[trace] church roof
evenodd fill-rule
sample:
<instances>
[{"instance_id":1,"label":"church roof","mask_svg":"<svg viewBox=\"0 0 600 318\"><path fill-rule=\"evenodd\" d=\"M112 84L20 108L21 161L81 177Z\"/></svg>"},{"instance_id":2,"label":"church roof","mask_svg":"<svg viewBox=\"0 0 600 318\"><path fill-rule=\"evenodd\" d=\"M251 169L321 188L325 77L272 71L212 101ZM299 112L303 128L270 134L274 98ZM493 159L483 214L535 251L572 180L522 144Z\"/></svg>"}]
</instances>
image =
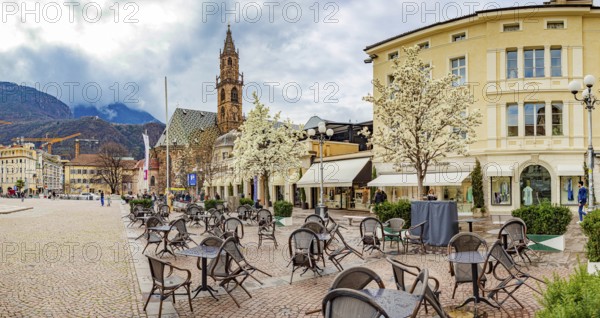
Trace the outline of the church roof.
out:
<instances>
[{"instance_id":1,"label":"church roof","mask_svg":"<svg viewBox=\"0 0 600 318\"><path fill-rule=\"evenodd\" d=\"M169 133L169 145L173 145L175 143L178 145L189 145L192 138L207 130L218 130L217 125L217 114L213 112L202 111L182 108L177 108L171 117L168 125ZM166 146L166 128L165 130L156 143L155 147Z\"/></svg>"}]
</instances>

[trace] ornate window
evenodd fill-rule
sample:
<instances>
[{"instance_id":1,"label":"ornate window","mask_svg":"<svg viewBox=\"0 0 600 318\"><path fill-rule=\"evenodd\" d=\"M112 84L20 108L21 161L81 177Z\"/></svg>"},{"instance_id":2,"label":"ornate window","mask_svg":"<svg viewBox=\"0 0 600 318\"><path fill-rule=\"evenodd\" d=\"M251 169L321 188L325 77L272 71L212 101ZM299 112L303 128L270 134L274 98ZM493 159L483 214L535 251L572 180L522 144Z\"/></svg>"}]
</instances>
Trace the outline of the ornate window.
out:
<instances>
[{"instance_id":1,"label":"ornate window","mask_svg":"<svg viewBox=\"0 0 600 318\"><path fill-rule=\"evenodd\" d=\"M237 88L234 87L231 92L231 98L232 102L238 102L238 93Z\"/></svg>"},{"instance_id":2,"label":"ornate window","mask_svg":"<svg viewBox=\"0 0 600 318\"><path fill-rule=\"evenodd\" d=\"M227 65L228 63L228 66L231 66L232 64L232 59L230 56L228 59Z\"/></svg>"},{"instance_id":3,"label":"ornate window","mask_svg":"<svg viewBox=\"0 0 600 318\"><path fill-rule=\"evenodd\" d=\"M220 95L221 101L221 103L225 102L225 91L223 88L221 91L221 97Z\"/></svg>"}]
</instances>

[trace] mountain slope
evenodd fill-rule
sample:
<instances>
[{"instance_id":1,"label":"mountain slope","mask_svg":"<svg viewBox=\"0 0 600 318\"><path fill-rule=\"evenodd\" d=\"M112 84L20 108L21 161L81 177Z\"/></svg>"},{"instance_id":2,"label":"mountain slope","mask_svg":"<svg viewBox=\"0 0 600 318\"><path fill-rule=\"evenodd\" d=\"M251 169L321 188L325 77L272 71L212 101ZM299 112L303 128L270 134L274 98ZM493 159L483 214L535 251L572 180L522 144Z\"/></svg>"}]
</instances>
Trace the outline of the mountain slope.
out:
<instances>
[{"instance_id":1,"label":"mountain slope","mask_svg":"<svg viewBox=\"0 0 600 318\"><path fill-rule=\"evenodd\" d=\"M68 119L73 117L70 108L65 104L53 96L39 91L31 87L18 85L14 83L6 82L0 82L0 120L15 122L24 122L59 119Z\"/></svg>"},{"instance_id":2,"label":"mountain slope","mask_svg":"<svg viewBox=\"0 0 600 318\"><path fill-rule=\"evenodd\" d=\"M120 103L114 103L105 107L97 108L93 106L80 105L73 107L74 118L79 118L87 116L97 116L109 122L123 124L143 124L151 122L160 122L146 111L131 109L127 105Z\"/></svg>"},{"instance_id":3,"label":"mountain slope","mask_svg":"<svg viewBox=\"0 0 600 318\"><path fill-rule=\"evenodd\" d=\"M140 125L112 124L101 119L97 119L93 117L85 117L77 119L43 121L24 123L15 123L11 125L0 125L0 144L8 145L12 143L11 139L19 136L30 137L61 137L70 135L76 133L82 133L78 138L85 139L95 139L99 140L99 145L109 141L113 141L122 144L130 151L130 155L136 159L142 159L144 154L142 132L147 130L150 138L151 146L157 141L166 126L161 123L151 123ZM73 138L53 145L53 153L58 154L67 159L73 158L75 138ZM81 153L96 153L99 147L98 145L87 143L81 143ZM39 146L40 142L35 145Z\"/></svg>"}]
</instances>

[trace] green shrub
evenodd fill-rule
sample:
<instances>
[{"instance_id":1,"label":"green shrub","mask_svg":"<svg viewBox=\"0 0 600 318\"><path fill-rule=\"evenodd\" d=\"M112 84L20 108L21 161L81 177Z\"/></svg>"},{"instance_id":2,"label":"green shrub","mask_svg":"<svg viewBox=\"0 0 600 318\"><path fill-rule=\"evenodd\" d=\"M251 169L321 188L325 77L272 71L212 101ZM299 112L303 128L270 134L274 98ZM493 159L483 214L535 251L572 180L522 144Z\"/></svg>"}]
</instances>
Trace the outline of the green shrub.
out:
<instances>
[{"instance_id":1,"label":"green shrub","mask_svg":"<svg viewBox=\"0 0 600 318\"><path fill-rule=\"evenodd\" d=\"M411 219L411 204L409 200L399 200L398 202L394 203L387 201L377 205L375 205L374 212L382 223L392 218L401 218L405 220L405 226L407 229L410 225Z\"/></svg>"},{"instance_id":2,"label":"green shrub","mask_svg":"<svg viewBox=\"0 0 600 318\"><path fill-rule=\"evenodd\" d=\"M568 225L573 217L570 209L564 206L554 205L546 201L538 205L524 206L518 209L512 211L512 216L520 218L526 223L527 229L527 233L532 234L563 235L566 231Z\"/></svg>"},{"instance_id":3,"label":"green shrub","mask_svg":"<svg viewBox=\"0 0 600 318\"><path fill-rule=\"evenodd\" d=\"M221 200L209 199L210 200L205 200L204 205L205 203L205 209L208 210L212 208L216 208L217 203L218 204L221 204L225 201Z\"/></svg>"},{"instance_id":4,"label":"green shrub","mask_svg":"<svg viewBox=\"0 0 600 318\"><path fill-rule=\"evenodd\" d=\"M141 205L145 208L147 208L147 209L152 207L153 203L151 199L134 199L129 201L130 209L130 211L133 211L133 208L137 205Z\"/></svg>"},{"instance_id":5,"label":"green shrub","mask_svg":"<svg viewBox=\"0 0 600 318\"><path fill-rule=\"evenodd\" d=\"M293 204L284 200L280 201L276 201L274 205L274 214L275 216L286 217L291 217L292 215L293 208Z\"/></svg>"},{"instance_id":6,"label":"green shrub","mask_svg":"<svg viewBox=\"0 0 600 318\"><path fill-rule=\"evenodd\" d=\"M588 238L586 245L586 253L587 257L590 262L600 262L600 210L594 210L586 216L581 224L583 232Z\"/></svg>"},{"instance_id":7,"label":"green shrub","mask_svg":"<svg viewBox=\"0 0 600 318\"><path fill-rule=\"evenodd\" d=\"M244 205L247 204L251 206L255 205L254 204L254 201L252 199L248 198L240 198L239 201L240 205Z\"/></svg>"},{"instance_id":8,"label":"green shrub","mask_svg":"<svg viewBox=\"0 0 600 318\"><path fill-rule=\"evenodd\" d=\"M483 178L481 166L479 160L477 160L474 168L470 175L472 182L472 187L473 203L475 208L484 208L484 197L483 182ZM480 211L485 212L483 209Z\"/></svg>"},{"instance_id":9,"label":"green shrub","mask_svg":"<svg viewBox=\"0 0 600 318\"><path fill-rule=\"evenodd\" d=\"M562 278L555 273L552 281L549 281L546 289L543 293L539 303L544 308L536 313L536 318L557 318L570 317L568 318L600 317L600 297L596 296L600 294L600 276L588 274L585 265L580 264L573 274L570 275L568 279Z\"/></svg>"}]
</instances>

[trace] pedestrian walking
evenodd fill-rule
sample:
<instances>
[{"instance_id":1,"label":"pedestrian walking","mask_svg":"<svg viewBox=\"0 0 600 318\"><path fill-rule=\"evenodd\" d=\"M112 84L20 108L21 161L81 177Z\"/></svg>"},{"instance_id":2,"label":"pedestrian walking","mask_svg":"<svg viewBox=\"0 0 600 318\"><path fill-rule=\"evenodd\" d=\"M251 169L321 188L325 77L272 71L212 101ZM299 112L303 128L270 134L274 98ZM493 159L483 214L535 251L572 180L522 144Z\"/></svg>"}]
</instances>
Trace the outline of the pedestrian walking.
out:
<instances>
[{"instance_id":1,"label":"pedestrian walking","mask_svg":"<svg viewBox=\"0 0 600 318\"><path fill-rule=\"evenodd\" d=\"M587 190L583 183L583 181L579 181L578 184L579 188L578 195L578 201L579 205L578 207L579 219L578 224L582 222L585 215L587 215L588 214L584 212L584 207L587 202Z\"/></svg>"},{"instance_id":2,"label":"pedestrian walking","mask_svg":"<svg viewBox=\"0 0 600 318\"><path fill-rule=\"evenodd\" d=\"M111 203L111 194L109 191L107 198L107 207L110 207Z\"/></svg>"},{"instance_id":3,"label":"pedestrian walking","mask_svg":"<svg viewBox=\"0 0 600 318\"><path fill-rule=\"evenodd\" d=\"M102 207L104 207L104 194L101 190L100 192L100 202Z\"/></svg>"}]
</instances>

